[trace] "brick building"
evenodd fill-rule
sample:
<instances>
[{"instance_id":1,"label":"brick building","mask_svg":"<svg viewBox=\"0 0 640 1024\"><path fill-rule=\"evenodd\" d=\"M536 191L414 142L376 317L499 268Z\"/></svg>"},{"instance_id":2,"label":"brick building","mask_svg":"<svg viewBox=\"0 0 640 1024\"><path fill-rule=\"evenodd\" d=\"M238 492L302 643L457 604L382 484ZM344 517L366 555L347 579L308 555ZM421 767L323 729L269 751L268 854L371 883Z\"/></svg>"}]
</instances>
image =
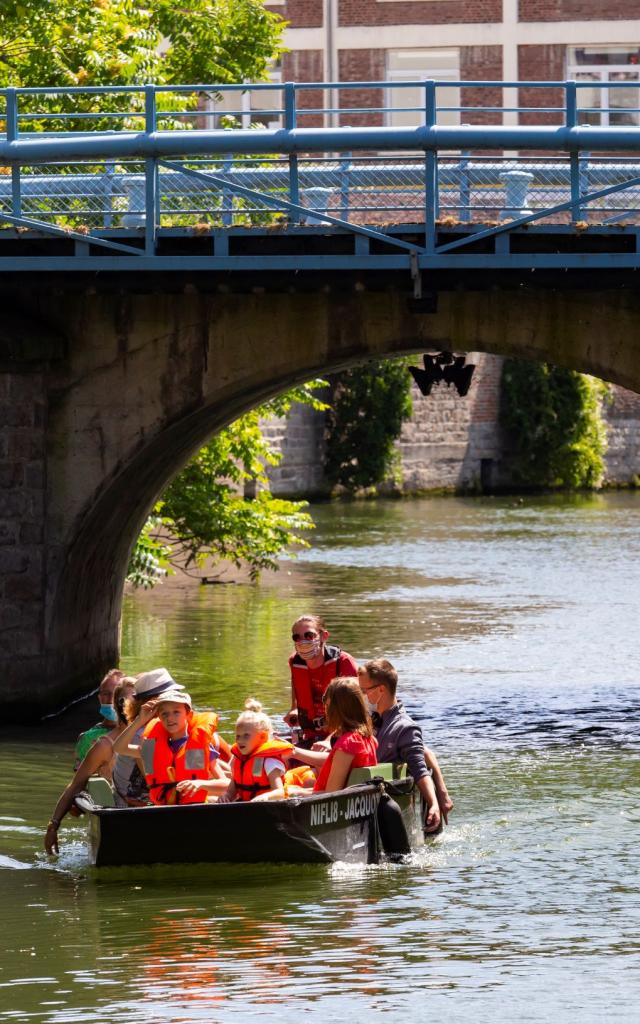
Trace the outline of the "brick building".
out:
<instances>
[{"instance_id":1,"label":"brick building","mask_svg":"<svg viewBox=\"0 0 640 1024\"><path fill-rule=\"evenodd\" d=\"M584 123L640 123L640 0L610 0L606 5L594 0L267 0L267 7L287 19L286 44L290 49L273 75L276 81L320 82L377 81L390 83L378 93L336 90L332 97L310 90L302 105L318 108L330 98L334 106L393 106L399 100L393 83L434 79L440 83L460 81L560 81L566 78L612 84L610 89L580 91L584 106L592 109L580 119ZM560 95L552 89L490 91L482 89L482 104L501 106L556 106ZM439 89L439 104L453 107L478 101L472 90ZM400 123L413 115L399 113L349 116L348 124L379 122ZM406 88L401 95L405 106L419 105L419 97ZM514 111L493 117L508 123L517 122L519 115ZM616 89L616 82L638 82L639 88ZM311 114L303 124L317 124L320 116ZM525 120L542 120L546 115L524 115ZM465 122L475 120L472 112L463 112ZM599 113L599 107L611 108L611 113Z\"/></svg>"}]
</instances>

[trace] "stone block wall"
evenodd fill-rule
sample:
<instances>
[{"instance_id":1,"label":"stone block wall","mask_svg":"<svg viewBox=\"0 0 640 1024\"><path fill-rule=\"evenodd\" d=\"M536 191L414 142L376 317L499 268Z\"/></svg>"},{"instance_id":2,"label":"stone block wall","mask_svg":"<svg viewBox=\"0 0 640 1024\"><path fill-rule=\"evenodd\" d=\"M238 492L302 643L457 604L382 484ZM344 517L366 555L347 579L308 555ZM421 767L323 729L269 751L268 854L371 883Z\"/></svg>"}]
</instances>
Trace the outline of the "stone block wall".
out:
<instances>
[{"instance_id":1,"label":"stone block wall","mask_svg":"<svg viewBox=\"0 0 640 1024\"><path fill-rule=\"evenodd\" d=\"M611 387L609 400L605 402L603 409L607 430L608 443L606 460L605 483L612 486L636 485L640 474L640 395L618 387Z\"/></svg>"},{"instance_id":2,"label":"stone block wall","mask_svg":"<svg viewBox=\"0 0 640 1024\"><path fill-rule=\"evenodd\" d=\"M422 397L414 384L412 391L413 415L404 425L397 446L400 458L403 492L486 490L509 487L511 483L507 439L499 425L500 382L503 359L497 356L469 353L466 360L475 364L476 369L468 395L461 399L455 390L442 384L435 387L428 397ZM322 470L324 446L324 415L304 407L293 407L289 420L275 420L264 425L265 433L283 453L282 463L268 471L273 491L277 495L317 497L327 492ZM640 396L613 385L602 410L609 432L604 484L610 486L635 485L640 477Z\"/></svg>"},{"instance_id":3,"label":"stone block wall","mask_svg":"<svg viewBox=\"0 0 640 1024\"><path fill-rule=\"evenodd\" d=\"M39 653L42 640L41 606L37 600L41 592L44 567L43 530L45 503L45 471L44 467L45 405L42 374L35 372L31 374L0 372L0 602L2 606L0 625L0 650L5 657L18 656L28 657Z\"/></svg>"},{"instance_id":4,"label":"stone block wall","mask_svg":"<svg viewBox=\"0 0 640 1024\"><path fill-rule=\"evenodd\" d=\"M312 497L326 493L326 484L323 471L325 414L301 405L294 405L286 419L275 419L263 421L261 425L264 434L275 449L282 452L283 458L279 465L269 468L268 473L273 493L284 496L301 495Z\"/></svg>"}]
</instances>

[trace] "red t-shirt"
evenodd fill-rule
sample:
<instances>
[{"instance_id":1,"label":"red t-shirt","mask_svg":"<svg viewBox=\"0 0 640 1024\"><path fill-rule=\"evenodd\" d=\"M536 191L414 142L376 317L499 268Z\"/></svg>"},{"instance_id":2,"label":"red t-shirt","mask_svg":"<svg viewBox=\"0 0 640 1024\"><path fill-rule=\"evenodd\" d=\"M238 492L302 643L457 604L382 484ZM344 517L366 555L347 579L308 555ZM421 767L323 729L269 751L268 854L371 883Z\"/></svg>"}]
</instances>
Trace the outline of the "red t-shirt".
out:
<instances>
[{"instance_id":1,"label":"red t-shirt","mask_svg":"<svg viewBox=\"0 0 640 1024\"><path fill-rule=\"evenodd\" d=\"M377 742L374 737L366 738L357 732L353 731L344 734L337 739L316 780L314 787L314 792L324 791L329 777L334 756L336 751L340 750L353 757L350 768L374 766L377 762L376 750Z\"/></svg>"}]
</instances>

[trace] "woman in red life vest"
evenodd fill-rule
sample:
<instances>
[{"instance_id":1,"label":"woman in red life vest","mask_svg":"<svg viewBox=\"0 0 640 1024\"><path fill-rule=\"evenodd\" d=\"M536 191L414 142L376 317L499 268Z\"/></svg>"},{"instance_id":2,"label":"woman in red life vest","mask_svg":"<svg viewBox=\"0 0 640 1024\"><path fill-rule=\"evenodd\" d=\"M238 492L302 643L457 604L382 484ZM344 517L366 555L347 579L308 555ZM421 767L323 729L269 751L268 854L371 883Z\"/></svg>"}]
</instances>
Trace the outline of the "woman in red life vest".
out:
<instances>
[{"instance_id":1,"label":"woman in red life vest","mask_svg":"<svg viewBox=\"0 0 640 1024\"><path fill-rule=\"evenodd\" d=\"M329 634L322 619L314 615L303 615L292 626L292 638L295 650L289 659L291 678L291 709L285 717L287 724L302 731L297 745L309 749L314 742L326 738L330 730L326 726L323 698L330 682L337 677L356 677L357 665L351 655L328 643Z\"/></svg>"},{"instance_id":2,"label":"woman in red life vest","mask_svg":"<svg viewBox=\"0 0 640 1024\"><path fill-rule=\"evenodd\" d=\"M235 733L236 741L232 748L232 759L231 764L232 780L225 795L221 798L223 802L247 801L271 792L283 792L283 778L285 771L285 762L294 749L291 744L274 738L270 719L262 710L262 704L258 701L249 698L245 703L245 710L237 720Z\"/></svg>"},{"instance_id":3,"label":"woman in red life vest","mask_svg":"<svg viewBox=\"0 0 640 1024\"><path fill-rule=\"evenodd\" d=\"M193 711L189 694L176 686L166 690L157 698L145 703L137 716L120 738L121 744L135 738L135 733L142 729L139 744L127 744L130 756L141 755L151 802L161 805L205 802L209 793L222 793L227 789L228 780L217 763L219 755L213 744L213 738L217 724L217 715L208 712L198 713Z\"/></svg>"},{"instance_id":4,"label":"woman in red life vest","mask_svg":"<svg viewBox=\"0 0 640 1024\"><path fill-rule=\"evenodd\" d=\"M324 695L327 727L332 731L330 752L294 750L294 756L305 757L317 767L318 773L312 792L333 792L345 788L352 768L373 766L377 763L376 750L377 744L373 734L373 726L357 678L337 678L330 683ZM285 774L283 792L266 794L258 799L277 799L281 797L310 795L311 789L293 784L294 778L292 771Z\"/></svg>"}]
</instances>

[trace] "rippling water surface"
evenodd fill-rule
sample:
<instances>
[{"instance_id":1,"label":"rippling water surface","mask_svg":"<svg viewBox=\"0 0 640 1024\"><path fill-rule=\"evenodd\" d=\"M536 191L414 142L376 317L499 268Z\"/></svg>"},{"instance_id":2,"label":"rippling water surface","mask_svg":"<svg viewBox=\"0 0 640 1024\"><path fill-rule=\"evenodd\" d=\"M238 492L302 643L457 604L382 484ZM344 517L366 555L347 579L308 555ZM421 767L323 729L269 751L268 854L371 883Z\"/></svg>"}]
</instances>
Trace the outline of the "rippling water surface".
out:
<instances>
[{"instance_id":1,"label":"rippling water surface","mask_svg":"<svg viewBox=\"0 0 640 1024\"><path fill-rule=\"evenodd\" d=\"M313 549L258 587L218 586L185 591L170 587L126 598L122 664L133 672L165 663L201 705L215 706L228 730L245 696L258 693L274 715L288 706L288 627L306 609L324 614L335 640L360 659L386 654L399 669L402 696L440 756L457 807L444 834L402 867L235 866L101 870L89 866L82 821L64 821L58 862L41 855L43 827L70 772L73 733L96 720L92 703L40 728L3 733L0 751L0 886L4 924L0 965L0 1020L48 1024L219 1021L395 1021L439 1019L456 1022L638 1022L640 1018L640 907L637 854L640 708L636 601L640 568L640 496L610 495L576 500L431 499L318 507Z\"/></svg>"}]
</instances>

